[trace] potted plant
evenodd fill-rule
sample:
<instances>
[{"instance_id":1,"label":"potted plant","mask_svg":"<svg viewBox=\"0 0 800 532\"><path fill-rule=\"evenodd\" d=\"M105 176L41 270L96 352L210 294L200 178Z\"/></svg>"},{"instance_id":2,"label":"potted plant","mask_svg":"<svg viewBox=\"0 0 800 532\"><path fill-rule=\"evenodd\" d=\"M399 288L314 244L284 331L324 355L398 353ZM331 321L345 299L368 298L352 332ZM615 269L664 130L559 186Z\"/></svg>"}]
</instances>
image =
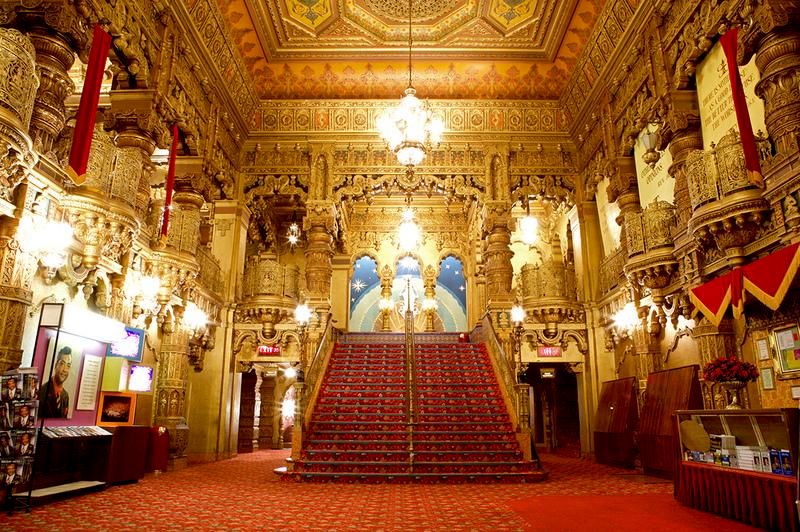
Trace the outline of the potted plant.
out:
<instances>
[{"instance_id":1,"label":"potted plant","mask_svg":"<svg viewBox=\"0 0 800 532\"><path fill-rule=\"evenodd\" d=\"M751 363L740 360L734 355L720 357L706 364L703 370L703 378L708 382L719 384L729 392L730 398L730 402L725 409L740 409L739 398L739 390L745 387L748 382L755 381L758 377L758 369Z\"/></svg>"}]
</instances>

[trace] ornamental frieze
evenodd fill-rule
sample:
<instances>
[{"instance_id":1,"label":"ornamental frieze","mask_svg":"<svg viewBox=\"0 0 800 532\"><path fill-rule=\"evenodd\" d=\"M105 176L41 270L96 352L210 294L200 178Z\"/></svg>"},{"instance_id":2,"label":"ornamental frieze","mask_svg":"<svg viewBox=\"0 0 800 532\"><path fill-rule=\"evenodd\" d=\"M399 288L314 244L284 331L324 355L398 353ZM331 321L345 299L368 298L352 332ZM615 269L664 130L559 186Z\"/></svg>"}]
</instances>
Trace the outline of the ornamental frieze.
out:
<instances>
[{"instance_id":1,"label":"ornamental frieze","mask_svg":"<svg viewBox=\"0 0 800 532\"><path fill-rule=\"evenodd\" d=\"M290 100L280 101L270 100L262 103L253 115L250 125L251 132L311 133L316 132L375 132L378 114L396 104L392 101L380 100L324 100L304 101ZM568 125L557 101L480 101L430 100L431 109L440 116L448 133L473 132L534 134L564 133Z\"/></svg>"}]
</instances>

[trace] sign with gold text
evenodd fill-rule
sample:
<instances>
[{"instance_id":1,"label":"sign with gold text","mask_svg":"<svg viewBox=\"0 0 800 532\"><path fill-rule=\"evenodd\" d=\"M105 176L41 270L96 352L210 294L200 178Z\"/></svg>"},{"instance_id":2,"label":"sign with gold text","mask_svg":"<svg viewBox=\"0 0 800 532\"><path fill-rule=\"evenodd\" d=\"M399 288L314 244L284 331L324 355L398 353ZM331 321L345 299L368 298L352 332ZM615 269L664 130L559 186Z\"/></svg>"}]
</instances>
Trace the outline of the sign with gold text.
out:
<instances>
[{"instance_id":1,"label":"sign with gold text","mask_svg":"<svg viewBox=\"0 0 800 532\"><path fill-rule=\"evenodd\" d=\"M738 131L725 55L721 45L717 42L698 67L696 76L704 149L710 149L712 143L717 144L721 138L733 128ZM753 131L757 136L760 132L766 133L763 102L755 93L755 85L761 79L754 58L746 65L739 68L750 115Z\"/></svg>"},{"instance_id":2,"label":"sign with gold text","mask_svg":"<svg viewBox=\"0 0 800 532\"><path fill-rule=\"evenodd\" d=\"M655 166L651 167L642 159L647 150L643 141L644 130L638 137L634 145L634 156L638 182L640 205L644 208L655 200L663 200L674 205L674 180L667 171L672 164L672 157L669 149L658 152L660 157Z\"/></svg>"},{"instance_id":3,"label":"sign with gold text","mask_svg":"<svg viewBox=\"0 0 800 532\"><path fill-rule=\"evenodd\" d=\"M599 221L603 242L604 256L608 256L620 246L620 235L621 227L617 224L616 219L619 214L619 208L616 203L609 203L607 193L608 179L604 178L597 186L596 199Z\"/></svg>"}]
</instances>

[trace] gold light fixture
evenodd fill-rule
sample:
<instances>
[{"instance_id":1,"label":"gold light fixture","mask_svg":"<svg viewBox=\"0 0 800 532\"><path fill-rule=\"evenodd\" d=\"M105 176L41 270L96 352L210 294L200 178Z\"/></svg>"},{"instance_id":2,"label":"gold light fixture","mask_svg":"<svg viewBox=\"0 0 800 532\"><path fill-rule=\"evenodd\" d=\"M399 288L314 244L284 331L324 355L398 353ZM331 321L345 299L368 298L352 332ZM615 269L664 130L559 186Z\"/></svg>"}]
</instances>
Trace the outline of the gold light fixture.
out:
<instances>
[{"instance_id":1,"label":"gold light fixture","mask_svg":"<svg viewBox=\"0 0 800 532\"><path fill-rule=\"evenodd\" d=\"M444 128L442 120L431 112L426 102L420 101L416 96L416 92L412 84L412 2L409 0L408 13L408 87L404 92L398 107L386 110L377 118L377 126L381 136L395 154L400 164L406 166L409 174L413 173L414 167L420 164L424 159L429 146L439 144Z\"/></svg>"},{"instance_id":2,"label":"gold light fixture","mask_svg":"<svg viewBox=\"0 0 800 532\"><path fill-rule=\"evenodd\" d=\"M518 226L520 233L520 237L523 243L531 247L537 241L538 224L538 220L530 214L530 205L527 199L525 203L526 211L526 215L519 219Z\"/></svg>"},{"instance_id":3,"label":"gold light fixture","mask_svg":"<svg viewBox=\"0 0 800 532\"><path fill-rule=\"evenodd\" d=\"M421 236L421 230L414 220L414 214L409 206L403 213L403 220L398 229L398 242L400 250L407 253L415 250L419 244Z\"/></svg>"},{"instance_id":4,"label":"gold light fixture","mask_svg":"<svg viewBox=\"0 0 800 532\"><path fill-rule=\"evenodd\" d=\"M69 247L73 239L73 229L67 222L48 219L44 216L37 214L26 214L21 218L17 231L17 239L22 249L38 261L45 273L45 277L48 282L53 280L58 269L66 264Z\"/></svg>"}]
</instances>

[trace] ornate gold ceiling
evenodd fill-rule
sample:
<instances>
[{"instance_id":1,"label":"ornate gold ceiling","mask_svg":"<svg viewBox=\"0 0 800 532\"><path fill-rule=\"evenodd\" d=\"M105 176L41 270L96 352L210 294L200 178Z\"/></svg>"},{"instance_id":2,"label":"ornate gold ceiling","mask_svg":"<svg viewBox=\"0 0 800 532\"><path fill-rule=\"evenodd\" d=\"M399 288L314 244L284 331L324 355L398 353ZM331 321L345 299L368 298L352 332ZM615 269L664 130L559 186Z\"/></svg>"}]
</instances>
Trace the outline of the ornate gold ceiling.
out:
<instances>
[{"instance_id":1,"label":"ornate gold ceiling","mask_svg":"<svg viewBox=\"0 0 800 532\"><path fill-rule=\"evenodd\" d=\"M414 0L412 7L414 47L414 85L423 97L455 98L557 99L568 81L571 69L582 51L605 0ZM397 98L407 86L407 59L408 5L405 0L217 0L261 97L267 99L344 98Z\"/></svg>"}]
</instances>

